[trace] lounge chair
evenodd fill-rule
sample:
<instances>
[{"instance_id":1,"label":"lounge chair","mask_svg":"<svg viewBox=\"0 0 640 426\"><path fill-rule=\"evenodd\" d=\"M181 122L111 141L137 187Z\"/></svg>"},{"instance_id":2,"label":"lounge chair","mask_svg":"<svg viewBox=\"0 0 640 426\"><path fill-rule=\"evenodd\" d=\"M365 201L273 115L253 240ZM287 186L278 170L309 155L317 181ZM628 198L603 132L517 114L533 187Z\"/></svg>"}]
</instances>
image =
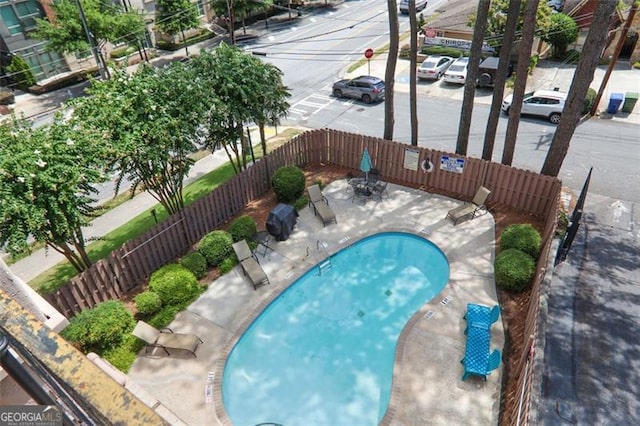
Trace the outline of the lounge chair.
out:
<instances>
[{"instance_id":1,"label":"lounge chair","mask_svg":"<svg viewBox=\"0 0 640 426\"><path fill-rule=\"evenodd\" d=\"M487 306L472 303L468 303L466 312L464 318L467 322L467 329L464 330L466 335L469 325L475 324L482 325L488 328L499 319L500 309L498 305L495 305L491 308Z\"/></svg>"},{"instance_id":2,"label":"lounge chair","mask_svg":"<svg viewBox=\"0 0 640 426\"><path fill-rule=\"evenodd\" d=\"M147 353L149 347L161 347L170 356L168 349L176 349L185 350L191 352L194 357L196 357L195 351L199 344L204 342L199 337L193 334L174 333L170 328L164 328L159 330L148 324L139 320L132 333L136 337L146 342L145 353Z\"/></svg>"},{"instance_id":3,"label":"lounge chair","mask_svg":"<svg viewBox=\"0 0 640 426\"><path fill-rule=\"evenodd\" d=\"M466 217L474 218L482 212L486 212L486 201L491 192L491 191L481 185L471 203L466 203L449 211L446 217L453 221L454 227L462 219Z\"/></svg>"},{"instance_id":4,"label":"lounge chair","mask_svg":"<svg viewBox=\"0 0 640 426\"><path fill-rule=\"evenodd\" d=\"M233 244L234 251L240 263L244 273L244 275L249 277L255 289L264 284L271 284L266 274L260 265L256 256L252 252L247 243L246 240L241 240Z\"/></svg>"},{"instance_id":5,"label":"lounge chair","mask_svg":"<svg viewBox=\"0 0 640 426\"><path fill-rule=\"evenodd\" d=\"M320 189L319 185L315 184L316 185L309 186L307 190L309 197L309 206L313 207L314 215L320 216L324 226L329 223L333 222L337 223L337 220L335 214L329 205L327 200L322 193Z\"/></svg>"}]
</instances>

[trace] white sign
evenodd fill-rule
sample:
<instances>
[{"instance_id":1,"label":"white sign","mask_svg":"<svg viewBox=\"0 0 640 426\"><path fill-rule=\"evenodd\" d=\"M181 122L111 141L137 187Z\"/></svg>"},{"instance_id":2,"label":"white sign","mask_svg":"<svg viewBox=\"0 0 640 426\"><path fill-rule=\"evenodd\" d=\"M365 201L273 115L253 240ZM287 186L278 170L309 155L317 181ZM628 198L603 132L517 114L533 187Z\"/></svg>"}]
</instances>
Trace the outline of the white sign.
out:
<instances>
[{"instance_id":1,"label":"white sign","mask_svg":"<svg viewBox=\"0 0 640 426\"><path fill-rule=\"evenodd\" d=\"M442 37L424 37L424 45L428 47L429 46L441 46L455 48L470 51L472 42L469 40L448 38ZM482 51L492 53L496 51L485 42L482 46Z\"/></svg>"},{"instance_id":2,"label":"white sign","mask_svg":"<svg viewBox=\"0 0 640 426\"><path fill-rule=\"evenodd\" d=\"M416 171L418 170L419 160L419 151L407 148L405 149L404 162L404 168L409 170Z\"/></svg>"},{"instance_id":3,"label":"white sign","mask_svg":"<svg viewBox=\"0 0 640 426\"><path fill-rule=\"evenodd\" d=\"M442 155L440 159L440 169L446 171L458 173L463 173L465 163L465 159L461 158L451 157Z\"/></svg>"}]
</instances>

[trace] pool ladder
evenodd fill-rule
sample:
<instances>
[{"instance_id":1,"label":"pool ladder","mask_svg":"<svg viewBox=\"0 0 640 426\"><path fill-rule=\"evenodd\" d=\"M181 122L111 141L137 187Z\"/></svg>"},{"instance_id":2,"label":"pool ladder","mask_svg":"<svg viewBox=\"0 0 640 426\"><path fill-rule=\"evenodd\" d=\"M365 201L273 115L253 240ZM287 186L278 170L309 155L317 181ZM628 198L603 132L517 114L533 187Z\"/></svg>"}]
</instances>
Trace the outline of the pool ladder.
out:
<instances>
[{"instance_id":1,"label":"pool ladder","mask_svg":"<svg viewBox=\"0 0 640 426\"><path fill-rule=\"evenodd\" d=\"M325 243L318 239L316 242L316 249L313 253L313 257L318 265L318 271L319 275L321 275L332 267L331 257L328 254ZM311 249L308 245L306 251L308 257L312 254Z\"/></svg>"}]
</instances>

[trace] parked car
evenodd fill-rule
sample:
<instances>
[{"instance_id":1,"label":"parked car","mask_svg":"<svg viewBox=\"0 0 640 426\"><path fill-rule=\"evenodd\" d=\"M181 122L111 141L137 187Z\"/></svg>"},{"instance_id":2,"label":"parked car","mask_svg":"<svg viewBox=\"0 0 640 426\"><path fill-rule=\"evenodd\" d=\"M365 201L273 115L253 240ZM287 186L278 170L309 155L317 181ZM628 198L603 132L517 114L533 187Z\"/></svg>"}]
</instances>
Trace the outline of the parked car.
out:
<instances>
[{"instance_id":1,"label":"parked car","mask_svg":"<svg viewBox=\"0 0 640 426\"><path fill-rule=\"evenodd\" d=\"M476 87L487 87L491 88L495 86L495 81L499 64L499 57L487 57L479 64L479 68L477 81ZM513 64L509 62L509 65L507 69L506 78L511 77L513 70Z\"/></svg>"},{"instance_id":2,"label":"parked car","mask_svg":"<svg viewBox=\"0 0 640 426\"><path fill-rule=\"evenodd\" d=\"M548 0L546 3L547 6L553 9L554 12L561 12L563 8L564 4L564 0Z\"/></svg>"},{"instance_id":3,"label":"parked car","mask_svg":"<svg viewBox=\"0 0 640 426\"><path fill-rule=\"evenodd\" d=\"M445 56L428 56L417 70L417 78L421 80L430 79L439 80L447 70L454 60L453 58Z\"/></svg>"},{"instance_id":4,"label":"parked car","mask_svg":"<svg viewBox=\"0 0 640 426\"><path fill-rule=\"evenodd\" d=\"M332 91L334 96L339 97L348 97L361 100L366 103L369 103L384 100L385 84L383 80L379 78L370 76L360 76L353 79L344 79L334 83Z\"/></svg>"},{"instance_id":5,"label":"parked car","mask_svg":"<svg viewBox=\"0 0 640 426\"><path fill-rule=\"evenodd\" d=\"M399 9L402 14L409 14L409 0L401 0L400 4ZM420 11L426 8L427 4L427 0L415 0L415 3L416 11Z\"/></svg>"},{"instance_id":6,"label":"parked car","mask_svg":"<svg viewBox=\"0 0 640 426\"><path fill-rule=\"evenodd\" d=\"M547 118L552 123L557 125L560 121L562 112L564 108L567 97L567 93L556 90L540 90L524 94L521 114L539 116ZM510 107L512 103L513 95L509 95L502 101L502 110L508 114Z\"/></svg>"},{"instance_id":7,"label":"parked car","mask_svg":"<svg viewBox=\"0 0 640 426\"><path fill-rule=\"evenodd\" d=\"M460 57L453 62L448 69L444 74L443 81L447 83L460 84L464 84L467 75L467 71L469 59L468 57Z\"/></svg>"}]
</instances>

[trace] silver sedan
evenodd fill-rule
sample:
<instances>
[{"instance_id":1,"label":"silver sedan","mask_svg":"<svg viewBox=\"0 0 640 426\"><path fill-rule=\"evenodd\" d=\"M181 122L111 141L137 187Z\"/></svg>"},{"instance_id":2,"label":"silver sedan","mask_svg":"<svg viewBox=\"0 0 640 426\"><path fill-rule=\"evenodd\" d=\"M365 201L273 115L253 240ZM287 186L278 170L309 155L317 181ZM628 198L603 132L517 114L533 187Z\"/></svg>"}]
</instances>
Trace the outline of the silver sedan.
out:
<instances>
[{"instance_id":1,"label":"silver sedan","mask_svg":"<svg viewBox=\"0 0 640 426\"><path fill-rule=\"evenodd\" d=\"M442 77L454 60L453 58L445 56L428 56L417 70L417 78L420 80L430 79L433 80L438 80Z\"/></svg>"}]
</instances>

